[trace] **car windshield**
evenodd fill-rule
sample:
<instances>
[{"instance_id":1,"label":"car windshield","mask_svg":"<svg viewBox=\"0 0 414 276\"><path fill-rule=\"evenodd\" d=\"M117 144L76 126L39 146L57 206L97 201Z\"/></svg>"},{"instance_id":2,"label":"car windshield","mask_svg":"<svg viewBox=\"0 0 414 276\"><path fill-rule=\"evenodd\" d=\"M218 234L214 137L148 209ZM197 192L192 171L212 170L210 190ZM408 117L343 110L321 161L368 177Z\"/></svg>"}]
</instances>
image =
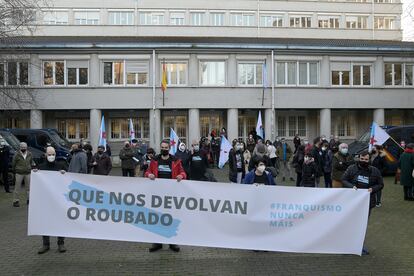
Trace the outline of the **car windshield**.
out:
<instances>
[{"instance_id":1,"label":"car windshield","mask_svg":"<svg viewBox=\"0 0 414 276\"><path fill-rule=\"evenodd\" d=\"M53 140L54 141L61 146L68 148L70 148L70 142L58 132L53 130L49 132Z\"/></svg>"},{"instance_id":2,"label":"car windshield","mask_svg":"<svg viewBox=\"0 0 414 276\"><path fill-rule=\"evenodd\" d=\"M370 130L366 131L364 134L363 133L357 141L368 144L370 139Z\"/></svg>"},{"instance_id":3,"label":"car windshield","mask_svg":"<svg viewBox=\"0 0 414 276\"><path fill-rule=\"evenodd\" d=\"M19 146L20 142L15 136L10 133L6 132L1 132L0 135L0 141L3 140L5 140L7 144L13 148L14 149L19 149Z\"/></svg>"}]
</instances>

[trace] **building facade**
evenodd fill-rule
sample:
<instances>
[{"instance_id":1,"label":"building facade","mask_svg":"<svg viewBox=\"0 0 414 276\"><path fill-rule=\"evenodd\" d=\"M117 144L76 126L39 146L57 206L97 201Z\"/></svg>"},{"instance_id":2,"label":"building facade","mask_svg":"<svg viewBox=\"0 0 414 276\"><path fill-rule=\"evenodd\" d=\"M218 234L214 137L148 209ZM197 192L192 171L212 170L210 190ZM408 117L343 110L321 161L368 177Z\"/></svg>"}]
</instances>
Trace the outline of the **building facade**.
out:
<instances>
[{"instance_id":1,"label":"building facade","mask_svg":"<svg viewBox=\"0 0 414 276\"><path fill-rule=\"evenodd\" d=\"M190 142L225 127L229 138L245 138L256 125L258 112L262 111L266 139L274 140L277 136L292 139L295 134L311 139L319 135L338 135L341 140L353 140L366 131L373 120L382 125L414 124L414 43L401 42L401 3L383 0L350 2L332 1L253 1L249 0L215 1L81 1L55 1L53 6L38 12L36 29L18 46L22 51L10 58L10 48L1 47L0 70L0 86L23 86L35 95L36 102L23 107L11 106L0 112L0 127L56 128L70 140L87 139L96 147L98 140L101 116L105 117L108 142L117 149L128 136L128 119L132 118L136 136L157 149L161 139L169 137L170 128L174 129L183 141ZM164 66L167 76L167 89L163 95L160 86Z\"/></svg>"}]
</instances>

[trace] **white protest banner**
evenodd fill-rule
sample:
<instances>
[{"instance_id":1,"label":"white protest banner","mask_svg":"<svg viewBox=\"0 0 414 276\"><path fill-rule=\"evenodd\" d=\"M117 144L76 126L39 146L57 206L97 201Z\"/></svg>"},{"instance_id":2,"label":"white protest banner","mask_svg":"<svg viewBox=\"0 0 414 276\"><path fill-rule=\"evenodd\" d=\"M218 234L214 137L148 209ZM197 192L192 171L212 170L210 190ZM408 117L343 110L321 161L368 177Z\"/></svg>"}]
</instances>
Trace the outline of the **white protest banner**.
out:
<instances>
[{"instance_id":1,"label":"white protest banner","mask_svg":"<svg viewBox=\"0 0 414 276\"><path fill-rule=\"evenodd\" d=\"M31 183L29 213L28 234L98 239L131 241L260 250L293 252L320 253L361 254L368 219L369 195L367 190L307 188L235 184L157 179L153 181L148 179L89 175L43 171L31 173Z\"/></svg>"}]
</instances>

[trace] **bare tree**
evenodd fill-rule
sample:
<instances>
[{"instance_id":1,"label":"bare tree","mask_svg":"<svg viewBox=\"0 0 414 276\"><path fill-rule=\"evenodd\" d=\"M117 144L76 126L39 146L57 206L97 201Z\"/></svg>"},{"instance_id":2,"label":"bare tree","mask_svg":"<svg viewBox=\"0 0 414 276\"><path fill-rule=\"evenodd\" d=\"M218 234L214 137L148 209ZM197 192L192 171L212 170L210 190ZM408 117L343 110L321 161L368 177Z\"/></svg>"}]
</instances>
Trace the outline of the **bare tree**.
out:
<instances>
[{"instance_id":1,"label":"bare tree","mask_svg":"<svg viewBox=\"0 0 414 276\"><path fill-rule=\"evenodd\" d=\"M45 5L44 0L0 0L0 53L4 57L0 59L0 110L29 108L36 105L33 89L29 87L29 69L31 65L28 53L25 50L24 45L30 35L35 31L36 25L36 15L40 7ZM2 112L5 116L9 112Z\"/></svg>"}]
</instances>

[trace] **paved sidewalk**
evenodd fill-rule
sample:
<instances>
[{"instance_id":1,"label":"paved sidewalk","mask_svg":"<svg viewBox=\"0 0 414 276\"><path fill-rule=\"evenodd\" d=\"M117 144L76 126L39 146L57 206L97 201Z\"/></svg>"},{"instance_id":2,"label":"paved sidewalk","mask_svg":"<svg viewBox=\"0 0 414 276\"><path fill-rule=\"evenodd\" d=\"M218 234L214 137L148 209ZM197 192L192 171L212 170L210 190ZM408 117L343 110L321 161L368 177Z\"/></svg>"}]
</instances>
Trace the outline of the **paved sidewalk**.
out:
<instances>
[{"instance_id":1,"label":"paved sidewalk","mask_svg":"<svg viewBox=\"0 0 414 276\"><path fill-rule=\"evenodd\" d=\"M0 192L0 228L2 237L0 241L0 275L194 275L408 275L414 275L414 202L402 201L402 186L393 184L393 179L386 177L386 185L383 194L383 207L374 209L370 220L366 242L371 254L367 256L316 254L301 254L262 252L258 253L246 250L237 250L182 246L179 254L165 249L156 253L148 253L148 244L139 243L75 239L70 238L66 240L67 253L57 253L56 238L51 238L51 250L43 255L38 255L37 251L41 245L41 237L27 237L27 209L25 205L19 208L12 208L12 195ZM227 182L227 170L221 171L215 170L218 180ZM120 175L120 171L114 170L114 175ZM292 185L292 181L282 185ZM279 178L278 184L282 184Z\"/></svg>"}]
</instances>

